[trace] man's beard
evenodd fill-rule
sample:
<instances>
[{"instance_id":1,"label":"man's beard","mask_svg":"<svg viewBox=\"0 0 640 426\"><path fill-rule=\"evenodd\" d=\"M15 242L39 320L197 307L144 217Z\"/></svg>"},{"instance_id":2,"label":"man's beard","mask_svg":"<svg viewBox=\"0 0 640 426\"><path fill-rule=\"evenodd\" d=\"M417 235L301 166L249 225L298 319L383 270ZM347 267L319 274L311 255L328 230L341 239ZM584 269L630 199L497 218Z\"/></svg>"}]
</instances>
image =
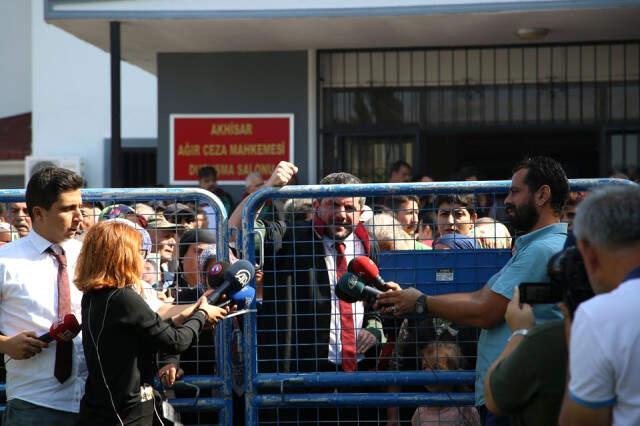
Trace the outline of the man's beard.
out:
<instances>
[{"instance_id":1,"label":"man's beard","mask_svg":"<svg viewBox=\"0 0 640 426\"><path fill-rule=\"evenodd\" d=\"M339 224L332 224L327 227L328 233L333 239L337 241L341 241L347 238L353 231L353 225L345 223L341 223ZM336 227L341 227L345 228L343 231L343 235L338 236L336 233Z\"/></svg>"},{"instance_id":2,"label":"man's beard","mask_svg":"<svg viewBox=\"0 0 640 426\"><path fill-rule=\"evenodd\" d=\"M537 222L539 218L539 214L532 199L529 199L528 203L517 207L513 204L509 203L504 206L513 213L508 215L514 230L524 233L530 232Z\"/></svg>"}]
</instances>

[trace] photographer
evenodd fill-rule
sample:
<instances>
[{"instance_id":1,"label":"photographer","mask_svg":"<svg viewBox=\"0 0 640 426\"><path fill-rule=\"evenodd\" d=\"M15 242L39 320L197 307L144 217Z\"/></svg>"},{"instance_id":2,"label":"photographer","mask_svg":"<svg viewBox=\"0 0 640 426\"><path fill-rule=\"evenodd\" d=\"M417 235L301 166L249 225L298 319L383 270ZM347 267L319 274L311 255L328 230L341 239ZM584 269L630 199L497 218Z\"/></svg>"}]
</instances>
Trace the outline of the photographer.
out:
<instances>
[{"instance_id":1,"label":"photographer","mask_svg":"<svg viewBox=\"0 0 640 426\"><path fill-rule=\"evenodd\" d=\"M561 308L565 315L565 320L551 321L536 327L532 306L519 301L524 300L517 287L507 309L505 319L512 332L506 347L502 353L489 369L484 381L484 392L487 408L496 415L510 415L511 425L544 425L557 423L564 391L567 363L567 350L565 329L579 304L593 296L580 254L575 247L570 247L555 255L549 262L548 269L552 287L562 298Z\"/></svg>"},{"instance_id":2,"label":"photographer","mask_svg":"<svg viewBox=\"0 0 640 426\"><path fill-rule=\"evenodd\" d=\"M591 286L596 294L594 298L582 304L577 311L571 329L569 338L569 365L570 377L562 408L560 419L560 425L640 425L640 333L638 309L640 298L640 186L625 187L611 187L596 191L579 205L574 223L574 230Z\"/></svg>"}]
</instances>

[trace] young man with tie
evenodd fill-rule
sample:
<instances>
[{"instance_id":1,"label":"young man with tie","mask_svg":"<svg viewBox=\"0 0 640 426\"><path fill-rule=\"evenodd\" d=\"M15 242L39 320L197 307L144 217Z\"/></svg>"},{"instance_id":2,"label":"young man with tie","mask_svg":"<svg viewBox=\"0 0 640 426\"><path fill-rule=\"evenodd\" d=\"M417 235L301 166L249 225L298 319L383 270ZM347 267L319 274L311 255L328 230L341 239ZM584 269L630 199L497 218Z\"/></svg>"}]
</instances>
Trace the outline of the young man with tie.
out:
<instances>
[{"instance_id":1,"label":"young man with tie","mask_svg":"<svg viewBox=\"0 0 640 426\"><path fill-rule=\"evenodd\" d=\"M26 191L26 205L33 227L29 235L0 248L0 350L5 356L7 375L7 406L4 416L4 426L35 424L42 426L75 424L85 386L86 370L80 335L68 342L53 342L48 345L36 338L49 331L49 327L69 313L81 318L81 294L72 283L76 261L80 250L80 243L73 238L82 220L81 177L73 172L62 168L50 167L38 171L29 181Z\"/></svg>"}]
</instances>

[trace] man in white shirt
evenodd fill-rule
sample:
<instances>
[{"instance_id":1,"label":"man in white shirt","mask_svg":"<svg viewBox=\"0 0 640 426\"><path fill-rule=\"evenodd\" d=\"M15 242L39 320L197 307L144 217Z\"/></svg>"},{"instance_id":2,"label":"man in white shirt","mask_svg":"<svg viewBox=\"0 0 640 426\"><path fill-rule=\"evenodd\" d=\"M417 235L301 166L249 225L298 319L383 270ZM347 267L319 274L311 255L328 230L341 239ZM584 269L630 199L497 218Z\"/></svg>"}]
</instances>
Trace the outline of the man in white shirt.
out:
<instances>
[{"instance_id":1,"label":"man in white shirt","mask_svg":"<svg viewBox=\"0 0 640 426\"><path fill-rule=\"evenodd\" d=\"M579 205L574 222L574 230L595 297L581 304L576 313L570 332L569 367L570 377L560 419L560 425L640 425L640 325L638 311L640 303L640 204L640 186L628 187L611 187L599 190L590 195Z\"/></svg>"},{"instance_id":2,"label":"man in white shirt","mask_svg":"<svg viewBox=\"0 0 640 426\"><path fill-rule=\"evenodd\" d=\"M85 385L86 369L80 336L75 337L72 342L53 342L48 345L36 338L49 331L50 325L71 312L81 319L81 294L72 283L76 261L80 250L80 243L73 239L82 220L81 177L66 169L52 167L39 170L29 181L26 191L27 210L34 226L28 236L0 247L0 352L4 354L7 373L7 406L4 416L4 426L35 424L41 426L74 424Z\"/></svg>"}]
</instances>

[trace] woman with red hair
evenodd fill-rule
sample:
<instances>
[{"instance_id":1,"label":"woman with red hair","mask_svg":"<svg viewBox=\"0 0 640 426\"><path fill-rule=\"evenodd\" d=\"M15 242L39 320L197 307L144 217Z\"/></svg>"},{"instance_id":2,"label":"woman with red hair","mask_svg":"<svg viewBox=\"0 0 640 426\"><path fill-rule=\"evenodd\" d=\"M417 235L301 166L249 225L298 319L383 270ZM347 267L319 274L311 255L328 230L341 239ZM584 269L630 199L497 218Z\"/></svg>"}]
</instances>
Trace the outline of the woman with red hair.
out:
<instances>
[{"instance_id":1,"label":"woman with red hair","mask_svg":"<svg viewBox=\"0 0 640 426\"><path fill-rule=\"evenodd\" d=\"M157 373L155 355L159 352L176 354L185 350L195 342L200 331L207 324L214 325L226 315L226 310L208 304L205 297L168 320L162 320L142 299L134 286L139 280L143 270L144 261L141 236L134 228L118 222L101 222L90 229L85 238L76 268L75 284L84 294L82 301L82 322L83 344L88 372L85 394L81 402L79 424L104 425L150 425L161 407L156 407L151 384Z\"/></svg>"}]
</instances>

